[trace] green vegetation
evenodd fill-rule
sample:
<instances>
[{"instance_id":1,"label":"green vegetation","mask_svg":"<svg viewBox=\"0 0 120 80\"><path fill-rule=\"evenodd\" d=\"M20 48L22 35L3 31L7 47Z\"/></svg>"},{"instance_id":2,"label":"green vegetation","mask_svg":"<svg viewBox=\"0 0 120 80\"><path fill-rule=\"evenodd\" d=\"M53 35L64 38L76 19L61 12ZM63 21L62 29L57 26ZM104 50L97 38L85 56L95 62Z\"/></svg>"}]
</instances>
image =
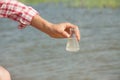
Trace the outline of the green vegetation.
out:
<instances>
[{"instance_id":1,"label":"green vegetation","mask_svg":"<svg viewBox=\"0 0 120 80\"><path fill-rule=\"evenodd\" d=\"M120 7L120 0L19 0L25 3L31 3L29 4L33 3L37 3L40 4L38 3L49 2L47 3L53 2L57 3L61 2L71 7L79 7L92 8L97 8L95 7L104 8L105 7L116 8Z\"/></svg>"},{"instance_id":2,"label":"green vegetation","mask_svg":"<svg viewBox=\"0 0 120 80\"><path fill-rule=\"evenodd\" d=\"M71 3L69 4L75 7L79 7L77 6L84 7L92 8L99 7L100 8L109 7L113 8L120 7L120 0L75 0L72 5Z\"/></svg>"},{"instance_id":3,"label":"green vegetation","mask_svg":"<svg viewBox=\"0 0 120 80\"><path fill-rule=\"evenodd\" d=\"M18 0L25 3L29 3L27 4L31 3L29 4L35 4L44 3L57 2L57 3L61 1L62 0Z\"/></svg>"}]
</instances>

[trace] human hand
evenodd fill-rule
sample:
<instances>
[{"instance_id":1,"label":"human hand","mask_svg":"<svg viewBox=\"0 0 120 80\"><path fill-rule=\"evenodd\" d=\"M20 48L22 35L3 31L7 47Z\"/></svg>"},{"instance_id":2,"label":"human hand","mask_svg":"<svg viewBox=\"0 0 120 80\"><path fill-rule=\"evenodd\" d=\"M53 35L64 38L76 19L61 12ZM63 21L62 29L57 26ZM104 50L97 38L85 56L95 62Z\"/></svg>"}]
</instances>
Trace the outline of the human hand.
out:
<instances>
[{"instance_id":1,"label":"human hand","mask_svg":"<svg viewBox=\"0 0 120 80\"><path fill-rule=\"evenodd\" d=\"M74 25L70 23L61 23L57 24L52 24L49 28L49 29L46 33L50 36L54 38L69 38L71 34L70 33L70 29L73 28L75 29L75 34L78 41L80 40L80 32L78 26Z\"/></svg>"},{"instance_id":2,"label":"human hand","mask_svg":"<svg viewBox=\"0 0 120 80\"><path fill-rule=\"evenodd\" d=\"M74 25L70 23L64 23L54 24L49 22L41 17L42 16L37 15L35 16L34 16L31 22L31 25L41 31L47 34L51 37L56 38L69 38L71 34L70 33L70 29L73 28L74 28L76 37L79 42L80 38L80 32L78 26Z\"/></svg>"}]
</instances>

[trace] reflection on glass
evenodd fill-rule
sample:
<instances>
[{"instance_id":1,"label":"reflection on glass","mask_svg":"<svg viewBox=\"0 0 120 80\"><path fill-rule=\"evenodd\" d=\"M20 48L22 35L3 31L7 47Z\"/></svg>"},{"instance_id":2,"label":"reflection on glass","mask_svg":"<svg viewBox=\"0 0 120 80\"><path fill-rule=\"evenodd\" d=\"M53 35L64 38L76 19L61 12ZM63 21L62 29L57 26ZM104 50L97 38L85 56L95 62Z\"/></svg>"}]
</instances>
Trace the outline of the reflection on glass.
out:
<instances>
[{"instance_id":1,"label":"reflection on glass","mask_svg":"<svg viewBox=\"0 0 120 80\"><path fill-rule=\"evenodd\" d=\"M79 51L80 47L79 49L79 43L77 39L76 40L75 29L71 28L73 29L70 29L70 35L71 33L70 39L69 37L66 45L66 50L71 52L75 52Z\"/></svg>"}]
</instances>

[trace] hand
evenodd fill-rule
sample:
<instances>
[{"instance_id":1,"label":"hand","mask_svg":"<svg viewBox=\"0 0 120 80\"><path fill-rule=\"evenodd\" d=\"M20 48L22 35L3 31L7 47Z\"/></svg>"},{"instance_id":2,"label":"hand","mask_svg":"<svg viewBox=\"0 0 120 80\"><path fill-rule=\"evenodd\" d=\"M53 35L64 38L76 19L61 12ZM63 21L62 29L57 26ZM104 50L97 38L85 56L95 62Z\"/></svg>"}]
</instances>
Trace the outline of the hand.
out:
<instances>
[{"instance_id":1,"label":"hand","mask_svg":"<svg viewBox=\"0 0 120 80\"><path fill-rule=\"evenodd\" d=\"M72 28L76 29L75 30L76 37L79 42L80 38L80 32L78 28L79 27L70 23L64 23L54 24L49 22L38 15L35 15L32 20L31 23L32 26L45 33L54 38L69 38L70 36L70 29Z\"/></svg>"},{"instance_id":2,"label":"hand","mask_svg":"<svg viewBox=\"0 0 120 80\"><path fill-rule=\"evenodd\" d=\"M60 23L58 24L52 24L49 28L49 29L46 33L50 36L54 38L69 38L70 36L70 29L73 28L75 29L75 34L78 41L80 40L80 32L78 28L79 27L70 23Z\"/></svg>"}]
</instances>

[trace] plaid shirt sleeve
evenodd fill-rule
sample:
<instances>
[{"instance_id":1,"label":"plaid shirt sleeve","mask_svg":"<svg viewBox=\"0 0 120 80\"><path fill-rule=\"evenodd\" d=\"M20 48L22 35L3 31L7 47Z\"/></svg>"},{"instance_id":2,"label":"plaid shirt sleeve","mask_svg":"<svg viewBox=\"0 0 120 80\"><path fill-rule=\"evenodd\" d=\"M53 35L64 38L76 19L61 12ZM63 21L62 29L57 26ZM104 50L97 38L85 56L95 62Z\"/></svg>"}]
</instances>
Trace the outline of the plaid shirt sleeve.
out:
<instances>
[{"instance_id":1,"label":"plaid shirt sleeve","mask_svg":"<svg viewBox=\"0 0 120 80\"><path fill-rule=\"evenodd\" d=\"M0 0L0 16L1 18L5 17L3 18L8 18L16 21L20 23L18 27L19 29L23 29L24 28L28 25L30 25L31 21L34 15L35 17L35 15L39 13L31 7L25 5L15 0Z\"/></svg>"}]
</instances>

